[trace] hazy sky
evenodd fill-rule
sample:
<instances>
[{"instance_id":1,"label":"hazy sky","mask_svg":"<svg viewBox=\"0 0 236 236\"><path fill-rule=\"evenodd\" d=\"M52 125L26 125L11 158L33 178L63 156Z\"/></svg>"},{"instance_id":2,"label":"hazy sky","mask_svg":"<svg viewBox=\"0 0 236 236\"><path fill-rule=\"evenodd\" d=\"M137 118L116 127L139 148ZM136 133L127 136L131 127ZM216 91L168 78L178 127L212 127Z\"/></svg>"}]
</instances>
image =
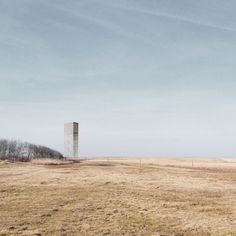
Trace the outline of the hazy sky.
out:
<instances>
[{"instance_id":1,"label":"hazy sky","mask_svg":"<svg viewBox=\"0 0 236 236\"><path fill-rule=\"evenodd\" d=\"M0 0L0 137L19 139L48 146L63 151L63 122L80 121L80 154L88 156L116 155L161 156L236 156L236 4L236 0L79 0Z\"/></svg>"}]
</instances>

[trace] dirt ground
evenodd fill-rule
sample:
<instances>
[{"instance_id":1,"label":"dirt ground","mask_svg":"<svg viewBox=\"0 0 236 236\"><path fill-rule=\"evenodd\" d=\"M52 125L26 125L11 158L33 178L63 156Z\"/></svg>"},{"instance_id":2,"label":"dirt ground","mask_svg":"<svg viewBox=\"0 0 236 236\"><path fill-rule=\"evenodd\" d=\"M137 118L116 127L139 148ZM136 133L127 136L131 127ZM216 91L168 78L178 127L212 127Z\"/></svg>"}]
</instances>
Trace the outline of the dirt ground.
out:
<instances>
[{"instance_id":1,"label":"dirt ground","mask_svg":"<svg viewBox=\"0 0 236 236\"><path fill-rule=\"evenodd\" d=\"M87 160L80 163L62 162L38 161L31 163L14 163L0 162L0 235L86 235L148 235L165 236L169 235L178 236L184 235L188 236L195 235L205 236L212 235L236 235L236 161L215 159L160 159L107 159Z\"/></svg>"}]
</instances>

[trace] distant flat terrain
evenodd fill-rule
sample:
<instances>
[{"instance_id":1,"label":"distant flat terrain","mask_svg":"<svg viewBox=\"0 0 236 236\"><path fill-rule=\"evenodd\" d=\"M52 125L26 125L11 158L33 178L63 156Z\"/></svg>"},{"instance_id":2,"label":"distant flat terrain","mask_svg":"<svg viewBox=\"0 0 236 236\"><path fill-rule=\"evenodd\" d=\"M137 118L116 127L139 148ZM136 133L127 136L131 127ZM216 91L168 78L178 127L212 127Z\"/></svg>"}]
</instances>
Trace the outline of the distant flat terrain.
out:
<instances>
[{"instance_id":1,"label":"distant flat terrain","mask_svg":"<svg viewBox=\"0 0 236 236\"><path fill-rule=\"evenodd\" d=\"M189 236L193 235L208 236L227 235L231 236L236 235L236 161L216 159L137 159L117 159L103 158L105 159L85 160L80 163L45 161L35 161L31 163L12 163L0 162L0 235L118 235L146 235L179 236L184 235Z\"/></svg>"}]
</instances>

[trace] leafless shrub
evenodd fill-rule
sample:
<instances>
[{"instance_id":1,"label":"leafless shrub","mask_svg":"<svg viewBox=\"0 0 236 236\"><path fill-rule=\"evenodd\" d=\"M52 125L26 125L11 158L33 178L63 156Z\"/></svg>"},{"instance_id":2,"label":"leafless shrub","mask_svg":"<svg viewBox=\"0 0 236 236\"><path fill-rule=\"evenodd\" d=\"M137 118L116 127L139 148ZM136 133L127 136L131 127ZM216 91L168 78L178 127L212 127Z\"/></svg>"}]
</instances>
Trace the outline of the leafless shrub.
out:
<instances>
[{"instance_id":1,"label":"leafless shrub","mask_svg":"<svg viewBox=\"0 0 236 236\"><path fill-rule=\"evenodd\" d=\"M23 161L23 162L31 160L29 159L42 158L48 158L59 159L63 159L63 155L59 152L44 146L31 144L29 143L23 143L19 141L13 140L0 139L0 159L2 159L12 161Z\"/></svg>"}]
</instances>

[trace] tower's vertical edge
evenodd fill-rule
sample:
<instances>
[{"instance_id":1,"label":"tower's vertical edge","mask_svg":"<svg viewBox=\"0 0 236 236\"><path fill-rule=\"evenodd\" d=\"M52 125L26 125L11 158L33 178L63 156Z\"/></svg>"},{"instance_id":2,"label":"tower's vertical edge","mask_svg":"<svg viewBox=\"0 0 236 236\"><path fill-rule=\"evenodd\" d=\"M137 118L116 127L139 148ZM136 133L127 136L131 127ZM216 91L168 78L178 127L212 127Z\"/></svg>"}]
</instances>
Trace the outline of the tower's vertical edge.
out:
<instances>
[{"instance_id":1,"label":"tower's vertical edge","mask_svg":"<svg viewBox=\"0 0 236 236\"><path fill-rule=\"evenodd\" d=\"M73 150L74 158L79 158L79 154L78 151L79 145L78 147L79 139L78 141L79 137L79 124L75 122L73 124L73 141L74 139L73 146Z\"/></svg>"}]
</instances>

